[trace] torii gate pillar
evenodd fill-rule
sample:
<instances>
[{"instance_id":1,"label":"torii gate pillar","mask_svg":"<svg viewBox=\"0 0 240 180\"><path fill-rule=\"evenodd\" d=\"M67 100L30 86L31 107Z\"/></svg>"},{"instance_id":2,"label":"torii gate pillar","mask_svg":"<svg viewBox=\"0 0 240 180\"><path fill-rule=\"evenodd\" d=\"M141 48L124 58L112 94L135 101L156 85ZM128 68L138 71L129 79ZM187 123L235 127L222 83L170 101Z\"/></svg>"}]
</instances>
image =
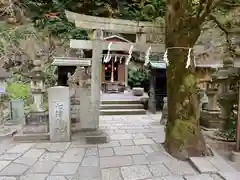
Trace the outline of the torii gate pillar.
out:
<instances>
[{"instance_id":1,"label":"torii gate pillar","mask_svg":"<svg viewBox=\"0 0 240 180\"><path fill-rule=\"evenodd\" d=\"M101 93L100 95L101 87L101 63L100 59L102 56L102 49L103 31L101 30L94 30L93 37L93 42L92 59L91 78L91 90L92 110L92 120L91 118L92 124L92 129L98 129L99 125L100 107L100 99Z\"/></svg>"}]
</instances>

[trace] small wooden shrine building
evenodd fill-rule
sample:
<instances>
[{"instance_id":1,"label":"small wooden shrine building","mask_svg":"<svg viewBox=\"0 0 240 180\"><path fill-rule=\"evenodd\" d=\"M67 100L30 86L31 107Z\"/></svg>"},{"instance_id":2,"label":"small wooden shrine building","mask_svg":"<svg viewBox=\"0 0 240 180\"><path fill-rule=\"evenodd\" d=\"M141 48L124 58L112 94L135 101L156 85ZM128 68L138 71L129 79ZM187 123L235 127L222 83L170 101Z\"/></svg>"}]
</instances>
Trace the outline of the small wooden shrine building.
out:
<instances>
[{"instance_id":1,"label":"small wooden shrine building","mask_svg":"<svg viewBox=\"0 0 240 180\"><path fill-rule=\"evenodd\" d=\"M105 92L108 90L114 90L114 88L119 89L121 86L124 90L124 88L128 86L128 67L126 64L126 60L129 56L128 52L124 51L109 51L105 50L102 52L101 67L101 82L103 91ZM76 68L77 62L79 59L79 57L55 57L55 59L52 65L56 65L58 68L58 85L61 86L67 86L67 75L69 71L72 75L73 74ZM118 35L112 35L104 38L105 41L113 42L117 42L134 43ZM85 57L91 56L88 51L84 51ZM131 59L135 58L134 54Z\"/></svg>"}]
</instances>

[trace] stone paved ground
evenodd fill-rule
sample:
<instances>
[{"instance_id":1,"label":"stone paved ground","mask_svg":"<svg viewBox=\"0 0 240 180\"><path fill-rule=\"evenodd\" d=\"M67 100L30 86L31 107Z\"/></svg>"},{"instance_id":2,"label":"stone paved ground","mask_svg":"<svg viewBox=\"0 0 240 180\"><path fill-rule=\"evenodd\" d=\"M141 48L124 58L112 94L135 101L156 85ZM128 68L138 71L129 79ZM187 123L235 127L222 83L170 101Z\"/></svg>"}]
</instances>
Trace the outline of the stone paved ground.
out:
<instances>
[{"instance_id":1,"label":"stone paved ground","mask_svg":"<svg viewBox=\"0 0 240 180\"><path fill-rule=\"evenodd\" d=\"M109 143L96 145L87 145L82 140L75 137L73 142L69 143L51 143L47 142L37 143L16 143L6 140L2 140L0 147L0 180L185 180L222 180L219 174L227 180L233 180L238 175L231 167L225 168L224 163L211 159L193 159L198 167L195 169L190 163L178 161L167 154L160 143L164 141L164 130L162 126L158 125L159 119L159 115L148 115L144 116L109 116L101 117L100 124L101 128L107 131L110 137ZM216 165L217 164L222 164L222 166Z\"/></svg>"}]
</instances>

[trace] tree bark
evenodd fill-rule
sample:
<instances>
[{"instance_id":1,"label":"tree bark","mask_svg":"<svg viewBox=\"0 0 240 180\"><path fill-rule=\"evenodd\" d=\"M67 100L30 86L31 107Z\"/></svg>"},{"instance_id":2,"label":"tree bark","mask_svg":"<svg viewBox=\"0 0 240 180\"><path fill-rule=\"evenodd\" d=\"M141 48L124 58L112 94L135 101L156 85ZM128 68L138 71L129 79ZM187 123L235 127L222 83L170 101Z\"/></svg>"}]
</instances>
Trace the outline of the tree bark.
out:
<instances>
[{"instance_id":1,"label":"tree bark","mask_svg":"<svg viewBox=\"0 0 240 180\"><path fill-rule=\"evenodd\" d=\"M167 4L166 23L166 36L165 43L168 50L168 57L169 65L167 69L168 116L168 120L166 130L165 148L171 155L179 159L184 160L191 156L202 156L207 154L205 141L201 132L199 120L200 111L199 106L199 100L197 90L198 80L195 72L195 68L193 62L193 53L191 53L191 65L188 69L185 68L188 55L189 48L192 48L200 35L201 29L201 24L193 17L187 15L186 12L188 7L187 4L188 0L168 0Z\"/></svg>"}]
</instances>

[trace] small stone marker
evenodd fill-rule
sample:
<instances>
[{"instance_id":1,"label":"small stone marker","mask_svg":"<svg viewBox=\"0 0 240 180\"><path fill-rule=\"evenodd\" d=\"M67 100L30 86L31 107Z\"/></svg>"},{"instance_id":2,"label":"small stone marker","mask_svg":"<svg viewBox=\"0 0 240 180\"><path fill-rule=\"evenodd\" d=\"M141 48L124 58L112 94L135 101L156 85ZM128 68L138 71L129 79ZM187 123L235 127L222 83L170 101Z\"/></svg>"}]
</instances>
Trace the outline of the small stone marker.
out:
<instances>
[{"instance_id":1,"label":"small stone marker","mask_svg":"<svg viewBox=\"0 0 240 180\"><path fill-rule=\"evenodd\" d=\"M71 130L70 109L70 92L69 87L57 86L48 89L48 93L49 111L49 121L50 137L50 141L55 142L70 141L71 139Z\"/></svg>"},{"instance_id":2,"label":"small stone marker","mask_svg":"<svg viewBox=\"0 0 240 180\"><path fill-rule=\"evenodd\" d=\"M24 101L22 100L11 100L10 103L10 108L11 112L10 113L11 121L20 123L20 124L24 125L26 124L25 120L24 109Z\"/></svg>"}]
</instances>

